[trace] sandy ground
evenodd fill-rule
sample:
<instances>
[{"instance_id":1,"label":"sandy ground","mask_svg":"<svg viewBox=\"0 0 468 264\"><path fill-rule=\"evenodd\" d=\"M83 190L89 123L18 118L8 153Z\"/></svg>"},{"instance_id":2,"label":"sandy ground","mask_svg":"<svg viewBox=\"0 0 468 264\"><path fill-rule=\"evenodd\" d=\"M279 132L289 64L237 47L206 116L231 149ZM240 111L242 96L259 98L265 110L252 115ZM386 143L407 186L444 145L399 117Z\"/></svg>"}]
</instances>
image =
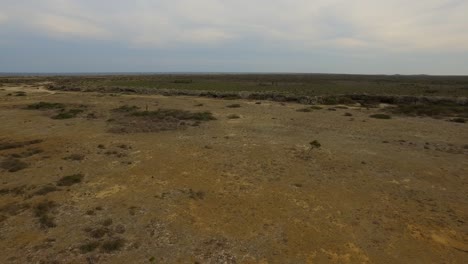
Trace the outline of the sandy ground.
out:
<instances>
[{"instance_id":1,"label":"sandy ground","mask_svg":"<svg viewBox=\"0 0 468 264\"><path fill-rule=\"evenodd\" d=\"M304 105L234 100L227 101L203 98L97 94L91 93L52 92L30 87L0 89L0 142L22 142L41 139L40 143L0 151L0 160L6 160L7 156L36 148L43 152L20 159L29 167L16 172L0 171L0 263L465 263L468 258L468 125L427 118L395 117L389 120L368 118L379 109L359 109L315 110L308 113L296 112ZM197 127L153 133L121 134L109 133L111 110L125 104L151 109L168 108L212 112L217 120L206 122ZM50 118L50 111L24 110L26 105L40 101L87 105L86 112L74 119L56 120ZM54 218L55 227L42 228L35 212L38 203L48 200L57 205L46 214ZM61 177L79 173L85 176L82 182L41 195L36 192L45 186L54 186ZM309 142L315 140L321 142L321 148L309 151ZM120 241L116 247L107 250L101 245L116 240ZM5 96L13 91L26 90L27 96ZM74 154L82 155L81 160L65 159ZM232 103L239 103L241 108L226 108ZM227 119L229 114L238 114L240 119ZM87 251L84 245L95 243ZM92 112L96 118L85 118ZM352 116L343 116L348 111Z\"/></svg>"}]
</instances>

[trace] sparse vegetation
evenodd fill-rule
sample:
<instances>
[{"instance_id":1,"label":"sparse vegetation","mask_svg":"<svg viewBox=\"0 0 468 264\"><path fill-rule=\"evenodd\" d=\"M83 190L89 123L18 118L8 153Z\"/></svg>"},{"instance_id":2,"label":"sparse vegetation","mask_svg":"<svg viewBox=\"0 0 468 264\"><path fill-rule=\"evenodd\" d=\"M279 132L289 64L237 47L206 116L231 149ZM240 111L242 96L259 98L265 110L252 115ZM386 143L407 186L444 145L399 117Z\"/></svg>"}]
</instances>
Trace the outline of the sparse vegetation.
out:
<instances>
[{"instance_id":1,"label":"sparse vegetation","mask_svg":"<svg viewBox=\"0 0 468 264\"><path fill-rule=\"evenodd\" d=\"M398 107L389 109L389 111L395 114L399 114L413 116L418 116L441 117L455 117L468 118L468 106L459 105L451 103L445 103L443 104L411 104L399 105Z\"/></svg>"},{"instance_id":2,"label":"sparse vegetation","mask_svg":"<svg viewBox=\"0 0 468 264\"><path fill-rule=\"evenodd\" d=\"M69 119L74 118L79 114L85 111L81 109L71 109L66 111L61 112L54 116L52 116L52 119Z\"/></svg>"},{"instance_id":3,"label":"sparse vegetation","mask_svg":"<svg viewBox=\"0 0 468 264\"><path fill-rule=\"evenodd\" d=\"M374 115L370 115L369 117L377 119L391 119L391 116L386 114L372 114Z\"/></svg>"},{"instance_id":4,"label":"sparse vegetation","mask_svg":"<svg viewBox=\"0 0 468 264\"><path fill-rule=\"evenodd\" d=\"M55 202L46 200L35 205L34 210L34 214L38 220L40 224L41 228L51 228L56 227L55 221L54 217L50 216L51 210L58 206Z\"/></svg>"},{"instance_id":5,"label":"sparse vegetation","mask_svg":"<svg viewBox=\"0 0 468 264\"><path fill-rule=\"evenodd\" d=\"M98 241L90 241L85 243L80 246L79 247L80 250L82 254L92 252L95 250L100 246L100 242Z\"/></svg>"},{"instance_id":6,"label":"sparse vegetation","mask_svg":"<svg viewBox=\"0 0 468 264\"><path fill-rule=\"evenodd\" d=\"M124 106L121 106L112 110L115 112L128 113L137 111L141 108L137 106L122 105Z\"/></svg>"},{"instance_id":7,"label":"sparse vegetation","mask_svg":"<svg viewBox=\"0 0 468 264\"><path fill-rule=\"evenodd\" d=\"M66 176L62 178L57 182L57 186L69 186L80 183L83 180L84 176L85 175L79 174L74 174L72 175Z\"/></svg>"},{"instance_id":8,"label":"sparse vegetation","mask_svg":"<svg viewBox=\"0 0 468 264\"><path fill-rule=\"evenodd\" d=\"M466 119L462 118L454 118L449 120L452 122L461 123L466 123Z\"/></svg>"},{"instance_id":9,"label":"sparse vegetation","mask_svg":"<svg viewBox=\"0 0 468 264\"><path fill-rule=\"evenodd\" d=\"M16 172L24 169L28 167L28 164L16 158L8 158L0 162L0 168L1 168L10 172Z\"/></svg>"},{"instance_id":10,"label":"sparse vegetation","mask_svg":"<svg viewBox=\"0 0 468 264\"><path fill-rule=\"evenodd\" d=\"M231 105L227 105L226 107L231 108L239 108L242 106L239 104L229 104Z\"/></svg>"},{"instance_id":11,"label":"sparse vegetation","mask_svg":"<svg viewBox=\"0 0 468 264\"><path fill-rule=\"evenodd\" d=\"M348 112L343 115L349 117L352 116L354 116L350 113Z\"/></svg>"},{"instance_id":12,"label":"sparse vegetation","mask_svg":"<svg viewBox=\"0 0 468 264\"><path fill-rule=\"evenodd\" d=\"M300 112L312 112L312 109L310 108L300 108L302 109L298 109L295 111Z\"/></svg>"},{"instance_id":13,"label":"sparse vegetation","mask_svg":"<svg viewBox=\"0 0 468 264\"><path fill-rule=\"evenodd\" d=\"M41 196L49 194L49 193L58 191L61 190L52 185L47 185L42 187L33 193L33 195L37 195Z\"/></svg>"},{"instance_id":14,"label":"sparse vegetation","mask_svg":"<svg viewBox=\"0 0 468 264\"><path fill-rule=\"evenodd\" d=\"M68 156L62 159L65 159L63 160L77 161L81 161L86 157L82 154L72 154Z\"/></svg>"},{"instance_id":15,"label":"sparse vegetation","mask_svg":"<svg viewBox=\"0 0 468 264\"><path fill-rule=\"evenodd\" d=\"M38 140L34 140L19 142L0 142L0 150L5 150L10 149L21 148L29 145L38 144L43 142L43 140L37 139Z\"/></svg>"},{"instance_id":16,"label":"sparse vegetation","mask_svg":"<svg viewBox=\"0 0 468 264\"><path fill-rule=\"evenodd\" d=\"M125 240L121 238L117 237L115 238L111 238L107 240L102 243L101 248L103 251L108 253L119 250L125 245Z\"/></svg>"},{"instance_id":17,"label":"sparse vegetation","mask_svg":"<svg viewBox=\"0 0 468 264\"><path fill-rule=\"evenodd\" d=\"M226 117L229 119L238 119L241 117L239 115L235 114L231 114Z\"/></svg>"},{"instance_id":18,"label":"sparse vegetation","mask_svg":"<svg viewBox=\"0 0 468 264\"><path fill-rule=\"evenodd\" d=\"M38 102L27 106L27 109L42 110L58 109L62 109L65 108L65 105L60 103L39 102Z\"/></svg>"}]
</instances>

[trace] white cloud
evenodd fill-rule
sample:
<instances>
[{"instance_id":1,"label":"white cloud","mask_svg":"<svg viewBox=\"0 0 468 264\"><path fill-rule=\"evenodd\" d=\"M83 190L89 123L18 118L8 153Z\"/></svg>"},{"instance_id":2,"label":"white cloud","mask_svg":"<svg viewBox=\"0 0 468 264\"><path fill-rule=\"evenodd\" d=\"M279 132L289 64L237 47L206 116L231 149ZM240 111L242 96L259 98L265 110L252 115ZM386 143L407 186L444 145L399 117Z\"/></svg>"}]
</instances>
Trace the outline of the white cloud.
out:
<instances>
[{"instance_id":1,"label":"white cloud","mask_svg":"<svg viewBox=\"0 0 468 264\"><path fill-rule=\"evenodd\" d=\"M36 30L57 37L83 37L101 39L109 39L133 46L164 47L171 47L175 45L221 45L231 42L253 41L252 45L267 46L271 43L280 44L287 49L311 49L319 47L329 47L347 49L373 49L391 52L400 51L422 51L429 52L452 51L468 51L468 0L432 0L418 1L396 0L211 0L163 0L159 1L143 0L128 1L120 0L109 1L75 0L66 0L20 1L6 0L7 4L2 4L2 8L17 19L12 20L19 28Z\"/></svg>"}]
</instances>

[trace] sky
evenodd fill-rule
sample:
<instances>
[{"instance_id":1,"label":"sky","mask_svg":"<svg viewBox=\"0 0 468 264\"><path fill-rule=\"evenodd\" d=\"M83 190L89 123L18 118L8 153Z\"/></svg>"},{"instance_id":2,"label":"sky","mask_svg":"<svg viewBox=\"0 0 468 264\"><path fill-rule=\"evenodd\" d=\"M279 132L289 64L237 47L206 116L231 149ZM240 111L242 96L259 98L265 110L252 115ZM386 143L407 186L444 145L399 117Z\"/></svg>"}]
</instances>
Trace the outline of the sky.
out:
<instances>
[{"instance_id":1,"label":"sky","mask_svg":"<svg viewBox=\"0 0 468 264\"><path fill-rule=\"evenodd\" d=\"M468 0L219 0L0 0L0 72L291 72L314 73L468 75Z\"/></svg>"}]
</instances>

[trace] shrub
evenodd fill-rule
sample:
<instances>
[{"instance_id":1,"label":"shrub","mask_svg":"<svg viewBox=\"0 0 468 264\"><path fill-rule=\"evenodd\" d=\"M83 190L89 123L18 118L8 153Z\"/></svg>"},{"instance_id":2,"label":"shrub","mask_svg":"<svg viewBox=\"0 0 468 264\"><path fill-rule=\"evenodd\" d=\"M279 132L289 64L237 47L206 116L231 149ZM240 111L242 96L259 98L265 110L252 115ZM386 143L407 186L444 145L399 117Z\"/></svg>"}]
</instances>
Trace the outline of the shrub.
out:
<instances>
[{"instance_id":1,"label":"shrub","mask_svg":"<svg viewBox=\"0 0 468 264\"><path fill-rule=\"evenodd\" d=\"M83 160L85 156L81 154L72 154L66 157L62 159L65 159L63 160L79 161Z\"/></svg>"},{"instance_id":2,"label":"shrub","mask_svg":"<svg viewBox=\"0 0 468 264\"><path fill-rule=\"evenodd\" d=\"M19 171L28 167L28 164L18 159L14 158L7 158L7 159L1 162L0 164L0 168L1 168L10 172L15 172Z\"/></svg>"},{"instance_id":3,"label":"shrub","mask_svg":"<svg viewBox=\"0 0 468 264\"><path fill-rule=\"evenodd\" d=\"M211 112L191 112L182 110L172 109L159 109L155 111L145 111L135 112L131 115L145 117L150 117L160 119L168 119L172 118L178 120L197 120L202 121L215 120Z\"/></svg>"},{"instance_id":4,"label":"shrub","mask_svg":"<svg viewBox=\"0 0 468 264\"><path fill-rule=\"evenodd\" d=\"M124 239L120 238L112 238L102 243L101 248L104 252L111 252L119 250L123 247L125 243Z\"/></svg>"},{"instance_id":5,"label":"shrub","mask_svg":"<svg viewBox=\"0 0 468 264\"><path fill-rule=\"evenodd\" d=\"M48 185L44 186L32 194L36 195L40 195L42 196L52 192L58 191L60 190L56 187L51 185Z\"/></svg>"},{"instance_id":6,"label":"shrub","mask_svg":"<svg viewBox=\"0 0 468 264\"><path fill-rule=\"evenodd\" d=\"M391 116L390 116L386 114L374 114L369 116L372 118L379 119L391 119Z\"/></svg>"},{"instance_id":7,"label":"shrub","mask_svg":"<svg viewBox=\"0 0 468 264\"><path fill-rule=\"evenodd\" d=\"M93 251L99 247L100 243L97 241L89 241L91 242L86 242L86 243L79 246L81 253L88 253Z\"/></svg>"},{"instance_id":8,"label":"shrub","mask_svg":"<svg viewBox=\"0 0 468 264\"><path fill-rule=\"evenodd\" d=\"M68 119L76 117L76 116L84 111L85 110L79 109L70 109L70 110L62 112L52 117L52 119Z\"/></svg>"},{"instance_id":9,"label":"shrub","mask_svg":"<svg viewBox=\"0 0 468 264\"><path fill-rule=\"evenodd\" d=\"M72 175L66 176L60 179L57 183L58 186L69 186L80 183L84 177L82 174L76 174Z\"/></svg>"},{"instance_id":10,"label":"shrub","mask_svg":"<svg viewBox=\"0 0 468 264\"><path fill-rule=\"evenodd\" d=\"M231 108L239 108L242 106L239 104L229 104L231 105L227 105L226 107Z\"/></svg>"},{"instance_id":11,"label":"shrub","mask_svg":"<svg viewBox=\"0 0 468 264\"><path fill-rule=\"evenodd\" d=\"M136 111L140 109L138 106L134 106L125 105L121 106L112 110L112 111L117 112L132 112Z\"/></svg>"},{"instance_id":12,"label":"shrub","mask_svg":"<svg viewBox=\"0 0 468 264\"><path fill-rule=\"evenodd\" d=\"M27 106L27 109L43 110L50 109L60 109L65 108L65 105L60 103L52 103L44 102L41 102L33 104Z\"/></svg>"},{"instance_id":13,"label":"shrub","mask_svg":"<svg viewBox=\"0 0 468 264\"><path fill-rule=\"evenodd\" d=\"M229 114L227 118L230 119L238 119L241 117L238 115L234 114L230 114L230 116Z\"/></svg>"},{"instance_id":14,"label":"shrub","mask_svg":"<svg viewBox=\"0 0 468 264\"><path fill-rule=\"evenodd\" d=\"M464 123L467 121L463 118L454 118L449 121L453 122L460 123Z\"/></svg>"},{"instance_id":15,"label":"shrub","mask_svg":"<svg viewBox=\"0 0 468 264\"><path fill-rule=\"evenodd\" d=\"M50 211L58 205L54 202L45 200L37 204L34 208L34 215L37 217L42 228L49 228L56 227L56 225L54 221L54 217L49 216Z\"/></svg>"}]
</instances>

